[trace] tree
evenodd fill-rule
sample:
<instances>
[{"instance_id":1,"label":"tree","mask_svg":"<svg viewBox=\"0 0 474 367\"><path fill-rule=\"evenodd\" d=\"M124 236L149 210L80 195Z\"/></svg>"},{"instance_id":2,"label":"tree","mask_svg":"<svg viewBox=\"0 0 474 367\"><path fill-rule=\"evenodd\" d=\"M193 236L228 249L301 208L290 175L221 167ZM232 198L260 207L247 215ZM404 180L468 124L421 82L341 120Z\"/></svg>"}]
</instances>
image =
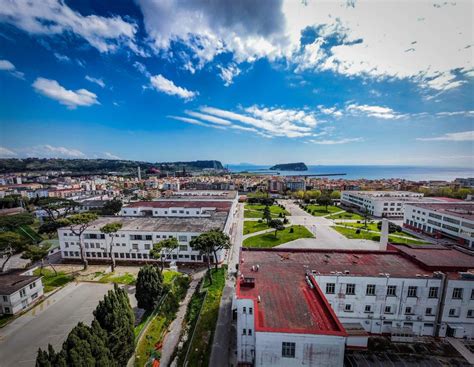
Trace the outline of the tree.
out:
<instances>
[{"instance_id":1,"label":"tree","mask_svg":"<svg viewBox=\"0 0 474 367\"><path fill-rule=\"evenodd\" d=\"M155 265L146 265L141 268L138 274L136 285L136 291L135 295L138 307L146 310L147 311L154 311L163 292L163 277L161 271Z\"/></svg>"},{"instance_id":2,"label":"tree","mask_svg":"<svg viewBox=\"0 0 474 367\"><path fill-rule=\"evenodd\" d=\"M0 229L3 230L14 230L21 226L33 224L34 220L34 218L32 214L25 212L24 213L14 214L16 215L1 216L0 219Z\"/></svg>"},{"instance_id":3,"label":"tree","mask_svg":"<svg viewBox=\"0 0 474 367\"><path fill-rule=\"evenodd\" d=\"M122 202L118 199L114 199L106 202L101 210L101 214L104 215L114 215L121 211L122 206Z\"/></svg>"},{"instance_id":4,"label":"tree","mask_svg":"<svg viewBox=\"0 0 474 367\"><path fill-rule=\"evenodd\" d=\"M38 230L39 235L40 234L51 234L56 233L57 230L67 224L60 220L53 221L49 220L48 220L41 224Z\"/></svg>"},{"instance_id":5,"label":"tree","mask_svg":"<svg viewBox=\"0 0 474 367\"><path fill-rule=\"evenodd\" d=\"M113 248L116 231L117 233L122 227L122 223L118 222L113 222L107 224L100 228L101 233L102 233L109 236L110 240L108 244L108 248L104 249L112 261L111 270L113 273L115 269L115 258L113 252Z\"/></svg>"},{"instance_id":6,"label":"tree","mask_svg":"<svg viewBox=\"0 0 474 367\"><path fill-rule=\"evenodd\" d=\"M285 228L282 221L277 219L274 219L270 221L269 225L270 227L275 229L275 233L274 234L276 239L277 237L277 232L283 230Z\"/></svg>"},{"instance_id":7,"label":"tree","mask_svg":"<svg viewBox=\"0 0 474 367\"><path fill-rule=\"evenodd\" d=\"M47 258L49 251L49 247L51 246L45 245L28 245L21 257L24 259L29 259L31 262L33 264L39 261L41 262L40 271L41 276L42 274L43 269L44 265L44 261L46 257Z\"/></svg>"},{"instance_id":8,"label":"tree","mask_svg":"<svg viewBox=\"0 0 474 367\"><path fill-rule=\"evenodd\" d=\"M310 190L305 193L305 197L311 200L317 200L321 195L321 191L319 190Z\"/></svg>"},{"instance_id":9,"label":"tree","mask_svg":"<svg viewBox=\"0 0 474 367\"><path fill-rule=\"evenodd\" d=\"M64 218L71 214L79 204L72 200L60 198L50 197L42 198L38 200L37 206L41 209L47 213L49 219L54 222L60 218Z\"/></svg>"},{"instance_id":10,"label":"tree","mask_svg":"<svg viewBox=\"0 0 474 367\"><path fill-rule=\"evenodd\" d=\"M161 259L161 271L165 270L164 269L165 260L170 256L172 252L179 248L179 244L176 237L171 237L173 238L168 238L154 244L153 248L150 252L150 256L155 259Z\"/></svg>"},{"instance_id":11,"label":"tree","mask_svg":"<svg viewBox=\"0 0 474 367\"><path fill-rule=\"evenodd\" d=\"M333 191L332 191L330 195L331 199L336 200L340 199L341 195L340 191L336 190L335 190Z\"/></svg>"},{"instance_id":12,"label":"tree","mask_svg":"<svg viewBox=\"0 0 474 367\"><path fill-rule=\"evenodd\" d=\"M97 214L93 213L83 213L77 214L71 216L67 219L70 226L70 231L79 238L79 242L81 258L84 265L84 271L88 266L88 261L85 255L84 245L82 236L85 230L90 226L91 222L98 218Z\"/></svg>"},{"instance_id":13,"label":"tree","mask_svg":"<svg viewBox=\"0 0 474 367\"><path fill-rule=\"evenodd\" d=\"M107 333L106 344L110 350L118 366L125 366L135 350L134 321L134 315L130 305L127 293L124 289L120 288L115 284L114 289L109 291L99 303L94 313L94 315L102 329Z\"/></svg>"},{"instance_id":14,"label":"tree","mask_svg":"<svg viewBox=\"0 0 474 367\"><path fill-rule=\"evenodd\" d=\"M48 347L48 351L44 351L40 348L39 348L36 361L36 367L67 367L66 361L65 354L62 350L58 353L56 353L53 347L49 343Z\"/></svg>"},{"instance_id":15,"label":"tree","mask_svg":"<svg viewBox=\"0 0 474 367\"><path fill-rule=\"evenodd\" d=\"M362 214L364 219L364 228L368 229L367 228L367 222L370 217L369 215L369 211L367 206L364 206L364 210L363 208Z\"/></svg>"},{"instance_id":16,"label":"tree","mask_svg":"<svg viewBox=\"0 0 474 367\"><path fill-rule=\"evenodd\" d=\"M211 230L200 235L191 240L190 245L194 250L200 251L200 253L206 256L209 274L210 281L212 285L212 277L210 271L210 257L212 252L214 255L215 267L217 270L217 251L225 249L229 249L231 245L229 236L222 232L221 230L215 229L216 230Z\"/></svg>"},{"instance_id":17,"label":"tree","mask_svg":"<svg viewBox=\"0 0 474 367\"><path fill-rule=\"evenodd\" d=\"M325 206L326 212L328 212L328 206L332 204L332 201L330 197L326 195L322 195L316 199L317 204L321 206Z\"/></svg>"},{"instance_id":18,"label":"tree","mask_svg":"<svg viewBox=\"0 0 474 367\"><path fill-rule=\"evenodd\" d=\"M19 252L23 250L27 244L22 236L15 232L10 231L0 232L0 254L5 257L6 255L6 260L4 260L1 266L1 272L3 272L6 265L9 260L14 254Z\"/></svg>"},{"instance_id":19,"label":"tree","mask_svg":"<svg viewBox=\"0 0 474 367\"><path fill-rule=\"evenodd\" d=\"M268 225L272 218L271 213L271 211L268 205L264 207L262 218L266 220L267 224Z\"/></svg>"}]
</instances>

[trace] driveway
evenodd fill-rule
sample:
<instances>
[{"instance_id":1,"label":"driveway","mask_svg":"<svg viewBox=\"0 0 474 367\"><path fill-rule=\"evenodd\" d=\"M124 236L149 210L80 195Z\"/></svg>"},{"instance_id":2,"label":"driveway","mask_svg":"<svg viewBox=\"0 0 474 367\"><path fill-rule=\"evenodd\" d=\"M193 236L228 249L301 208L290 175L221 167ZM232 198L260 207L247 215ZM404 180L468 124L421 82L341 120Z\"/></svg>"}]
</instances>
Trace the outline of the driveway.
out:
<instances>
[{"instance_id":1,"label":"driveway","mask_svg":"<svg viewBox=\"0 0 474 367\"><path fill-rule=\"evenodd\" d=\"M6 367L21 366L34 366L38 348L46 349L50 343L58 350L73 327L81 321L89 325L93 318L92 312L108 290L112 288L112 284L86 283L76 283L74 281L5 327L0 330L0 344L1 366Z\"/></svg>"}]
</instances>

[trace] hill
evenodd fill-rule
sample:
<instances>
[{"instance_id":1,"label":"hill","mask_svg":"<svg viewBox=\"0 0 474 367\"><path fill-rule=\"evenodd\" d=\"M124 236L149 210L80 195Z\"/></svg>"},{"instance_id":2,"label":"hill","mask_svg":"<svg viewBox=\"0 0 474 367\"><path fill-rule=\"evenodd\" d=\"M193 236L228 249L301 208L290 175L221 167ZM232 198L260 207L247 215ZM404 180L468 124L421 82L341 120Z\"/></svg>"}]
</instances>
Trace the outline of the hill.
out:
<instances>
[{"instance_id":1,"label":"hill","mask_svg":"<svg viewBox=\"0 0 474 367\"><path fill-rule=\"evenodd\" d=\"M271 167L270 170L292 171L307 171L308 169L306 165L302 162L297 162L299 163L294 163L278 164Z\"/></svg>"},{"instance_id":2,"label":"hill","mask_svg":"<svg viewBox=\"0 0 474 367\"><path fill-rule=\"evenodd\" d=\"M155 163L139 161L123 160L93 159L64 159L28 158L23 159L0 159L0 173L25 172L65 171L75 173L106 173L110 172L133 173L137 171L137 167L140 166L143 172L152 169L158 169L164 171L171 171L171 172L184 170L189 171L197 171L205 169L215 169L219 170L224 169L220 161L213 160L182 162L160 162Z\"/></svg>"}]
</instances>

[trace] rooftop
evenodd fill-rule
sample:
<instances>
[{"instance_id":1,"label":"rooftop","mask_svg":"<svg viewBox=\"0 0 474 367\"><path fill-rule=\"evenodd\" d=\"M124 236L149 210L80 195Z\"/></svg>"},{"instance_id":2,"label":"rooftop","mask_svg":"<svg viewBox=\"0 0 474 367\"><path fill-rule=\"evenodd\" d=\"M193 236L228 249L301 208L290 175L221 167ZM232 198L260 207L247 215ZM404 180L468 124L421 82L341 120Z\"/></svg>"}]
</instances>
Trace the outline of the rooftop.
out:
<instances>
[{"instance_id":1,"label":"rooftop","mask_svg":"<svg viewBox=\"0 0 474 367\"><path fill-rule=\"evenodd\" d=\"M13 273L0 274L0 295L10 295L18 291L26 286L31 283L40 278L40 276L36 276L22 275L17 272L11 272Z\"/></svg>"},{"instance_id":2,"label":"rooftop","mask_svg":"<svg viewBox=\"0 0 474 367\"><path fill-rule=\"evenodd\" d=\"M141 207L160 208L169 208L173 207L182 208L214 208L218 211L229 211L231 207L231 203L226 201L201 201L197 200L193 201L184 201L162 200L156 201L141 201L132 203L128 205L124 206L124 208L137 208Z\"/></svg>"},{"instance_id":3,"label":"rooftop","mask_svg":"<svg viewBox=\"0 0 474 367\"><path fill-rule=\"evenodd\" d=\"M417 203L412 205L416 207L433 211L443 215L447 215L456 217L472 221L474 221L474 203L470 202L464 202L460 202L452 203L447 202L445 203Z\"/></svg>"},{"instance_id":4,"label":"rooftop","mask_svg":"<svg viewBox=\"0 0 474 367\"><path fill-rule=\"evenodd\" d=\"M121 222L122 226L121 231L125 231L164 232L187 232L200 233L215 229L223 230L227 219L227 213L223 212L218 212L208 217L192 217L187 218L167 217L156 218L150 217L129 217L113 216L101 217L92 223L87 231L99 231L101 227L109 223Z\"/></svg>"},{"instance_id":5,"label":"rooftop","mask_svg":"<svg viewBox=\"0 0 474 367\"><path fill-rule=\"evenodd\" d=\"M172 193L169 199L174 200L178 199L185 200L190 198L195 199L209 199L232 200L237 197L237 191L232 191L210 190L205 191L203 190L184 190L182 191L177 191ZM160 200L165 200L167 196L160 198Z\"/></svg>"}]
</instances>

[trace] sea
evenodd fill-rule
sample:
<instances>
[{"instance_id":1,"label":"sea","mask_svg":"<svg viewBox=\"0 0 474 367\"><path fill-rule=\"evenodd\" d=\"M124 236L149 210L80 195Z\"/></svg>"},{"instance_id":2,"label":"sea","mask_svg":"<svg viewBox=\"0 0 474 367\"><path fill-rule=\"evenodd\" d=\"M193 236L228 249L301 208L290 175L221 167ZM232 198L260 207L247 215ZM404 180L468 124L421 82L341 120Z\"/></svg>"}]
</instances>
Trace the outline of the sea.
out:
<instances>
[{"instance_id":1,"label":"sea","mask_svg":"<svg viewBox=\"0 0 474 367\"><path fill-rule=\"evenodd\" d=\"M363 179L404 179L414 181L429 181L436 180L451 181L457 178L463 178L474 177L474 167L461 168L457 167L409 166L377 165L309 165L307 171L269 171L270 166L260 165L236 164L230 164L224 166L233 172L247 172L274 175L278 174L282 176L316 175L337 174L346 174L339 176L326 176L333 179Z\"/></svg>"}]
</instances>

